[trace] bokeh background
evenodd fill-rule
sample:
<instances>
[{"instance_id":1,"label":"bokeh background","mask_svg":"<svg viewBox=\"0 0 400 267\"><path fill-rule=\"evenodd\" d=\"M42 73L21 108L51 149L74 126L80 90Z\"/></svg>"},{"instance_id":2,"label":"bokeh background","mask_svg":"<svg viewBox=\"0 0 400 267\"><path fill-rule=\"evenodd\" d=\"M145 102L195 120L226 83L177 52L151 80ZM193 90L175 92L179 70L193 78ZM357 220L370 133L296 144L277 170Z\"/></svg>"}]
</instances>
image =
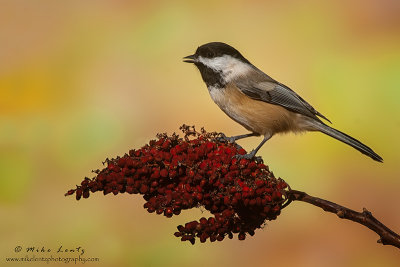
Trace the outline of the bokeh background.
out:
<instances>
[{"instance_id":1,"label":"bokeh background","mask_svg":"<svg viewBox=\"0 0 400 267\"><path fill-rule=\"evenodd\" d=\"M223 114L211 100L198 72L194 66L182 63L182 57L193 53L199 45L212 41L223 41L237 48L254 64L276 79L294 89L333 122L333 126L363 141L383 156L385 163L380 165L349 147L319 133L279 136L272 139L261 149L260 154L276 175L285 179L293 188L334 201L357 210L366 207L392 229L400 233L399 167L400 155L400 75L400 2L396 0L306 1L100 1L2 0L0 4L0 234L1 265L13 265L5 262L5 256L23 256L14 252L16 245L57 248L61 245L67 248L81 246L86 250L85 256L101 258L99 262L87 266L277 266L400 266L400 255L397 249L377 244L378 235L359 225L342 220L305 203L293 203L274 221L243 242L234 239L221 242L191 245L172 236L176 225L205 216L199 210L187 211L171 219L148 213L142 208L143 198L131 195L105 196L99 194L78 202L73 198L66 198L63 194L101 165L104 158L122 155L130 149L140 147L160 132L173 133L183 123L194 124L212 131L222 131L229 135L241 134L246 131ZM252 149L262 139L254 138L239 142L247 149ZM37 262L29 266L46 264Z\"/></svg>"}]
</instances>

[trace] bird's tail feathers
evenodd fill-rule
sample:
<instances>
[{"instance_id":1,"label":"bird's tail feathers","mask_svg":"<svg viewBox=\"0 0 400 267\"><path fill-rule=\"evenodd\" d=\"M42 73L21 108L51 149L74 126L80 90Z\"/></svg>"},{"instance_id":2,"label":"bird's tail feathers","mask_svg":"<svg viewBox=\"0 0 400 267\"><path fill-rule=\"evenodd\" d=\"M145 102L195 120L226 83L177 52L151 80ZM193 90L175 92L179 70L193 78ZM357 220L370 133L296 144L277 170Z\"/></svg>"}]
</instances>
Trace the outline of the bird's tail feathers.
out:
<instances>
[{"instance_id":1,"label":"bird's tail feathers","mask_svg":"<svg viewBox=\"0 0 400 267\"><path fill-rule=\"evenodd\" d=\"M370 157L374 160L379 162L383 162L383 159L369 147L352 137L323 123L319 122L313 122L313 127L317 130L334 138L351 146L359 151L364 154Z\"/></svg>"}]
</instances>

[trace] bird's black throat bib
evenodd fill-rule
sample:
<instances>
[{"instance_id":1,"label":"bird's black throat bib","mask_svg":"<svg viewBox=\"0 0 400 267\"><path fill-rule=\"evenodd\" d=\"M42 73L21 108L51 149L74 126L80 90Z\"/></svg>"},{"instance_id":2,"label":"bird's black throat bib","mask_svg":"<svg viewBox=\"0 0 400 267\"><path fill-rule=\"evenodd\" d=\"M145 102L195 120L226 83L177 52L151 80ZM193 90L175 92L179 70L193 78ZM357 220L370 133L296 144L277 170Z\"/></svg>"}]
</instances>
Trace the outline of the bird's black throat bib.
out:
<instances>
[{"instance_id":1,"label":"bird's black throat bib","mask_svg":"<svg viewBox=\"0 0 400 267\"><path fill-rule=\"evenodd\" d=\"M207 87L211 86L220 88L225 87L226 84L222 76L222 72L218 71L215 70L206 66L200 62L196 62L195 64L199 70L201 74L203 81L206 83Z\"/></svg>"}]
</instances>

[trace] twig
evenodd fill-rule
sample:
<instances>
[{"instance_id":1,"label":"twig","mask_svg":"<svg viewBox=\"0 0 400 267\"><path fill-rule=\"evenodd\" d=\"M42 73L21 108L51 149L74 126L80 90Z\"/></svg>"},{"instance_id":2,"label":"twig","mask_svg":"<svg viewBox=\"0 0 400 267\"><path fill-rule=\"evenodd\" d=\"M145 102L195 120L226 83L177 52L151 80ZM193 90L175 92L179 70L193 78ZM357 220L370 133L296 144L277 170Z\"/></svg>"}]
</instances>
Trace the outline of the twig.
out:
<instances>
[{"instance_id":1,"label":"twig","mask_svg":"<svg viewBox=\"0 0 400 267\"><path fill-rule=\"evenodd\" d=\"M339 218L344 219L350 220L361 224L367 227L378 234L381 238L376 242L386 245L391 245L400 248L400 236L383 224L372 215L368 210L364 208L362 212L358 212L329 201L308 195L307 193L295 190L291 190L287 192L287 197L289 201L301 201L306 202L319 207L328 212L335 213Z\"/></svg>"}]
</instances>

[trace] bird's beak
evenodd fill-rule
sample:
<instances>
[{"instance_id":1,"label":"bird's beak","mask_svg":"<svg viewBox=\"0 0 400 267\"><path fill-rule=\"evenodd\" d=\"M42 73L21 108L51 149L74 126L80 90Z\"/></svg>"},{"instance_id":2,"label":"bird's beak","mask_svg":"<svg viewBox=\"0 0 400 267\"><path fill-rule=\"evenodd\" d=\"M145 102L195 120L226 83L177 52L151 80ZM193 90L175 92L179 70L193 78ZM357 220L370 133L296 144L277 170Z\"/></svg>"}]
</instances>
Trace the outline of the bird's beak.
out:
<instances>
[{"instance_id":1,"label":"bird's beak","mask_svg":"<svg viewBox=\"0 0 400 267\"><path fill-rule=\"evenodd\" d=\"M187 63L195 63L195 55L190 55L183 58L184 59L183 61Z\"/></svg>"}]
</instances>

